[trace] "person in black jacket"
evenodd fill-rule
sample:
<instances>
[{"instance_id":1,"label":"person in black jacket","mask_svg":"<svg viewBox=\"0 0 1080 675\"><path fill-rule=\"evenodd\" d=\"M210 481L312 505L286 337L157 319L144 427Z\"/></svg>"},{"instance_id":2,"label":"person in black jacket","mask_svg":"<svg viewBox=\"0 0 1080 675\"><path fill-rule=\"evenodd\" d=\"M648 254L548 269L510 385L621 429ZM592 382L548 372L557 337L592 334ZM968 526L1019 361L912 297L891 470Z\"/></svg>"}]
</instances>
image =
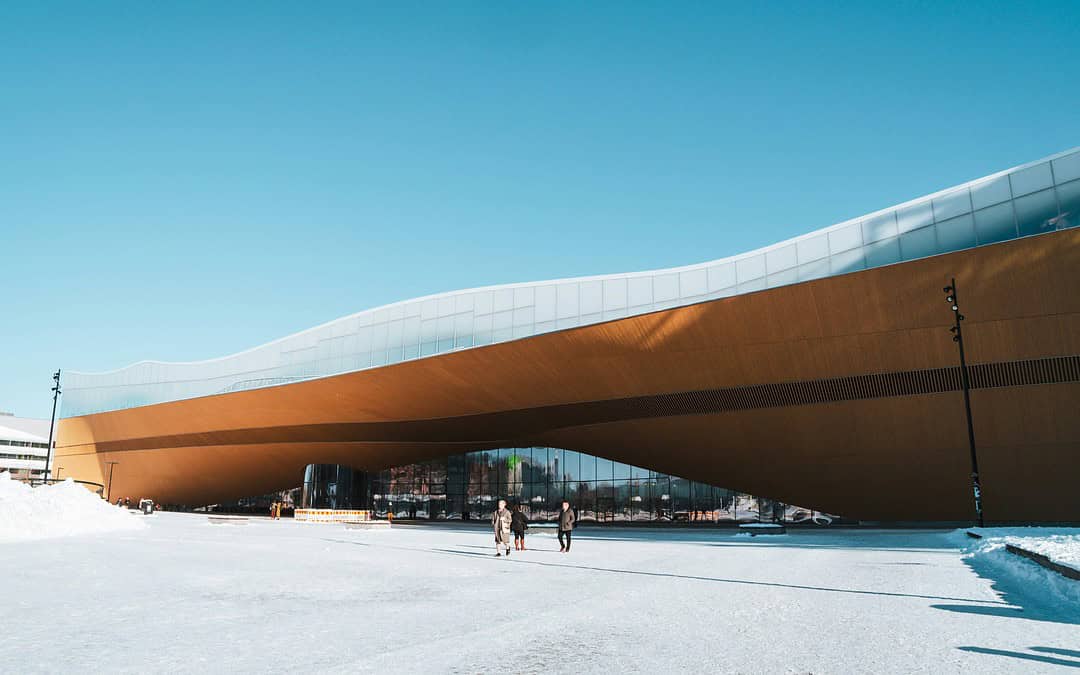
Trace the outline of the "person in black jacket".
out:
<instances>
[{"instance_id":1,"label":"person in black jacket","mask_svg":"<svg viewBox=\"0 0 1080 675\"><path fill-rule=\"evenodd\" d=\"M511 530L514 535L515 550L525 551L525 531L528 527L528 519L522 511L519 504L515 504L511 516Z\"/></svg>"},{"instance_id":2,"label":"person in black jacket","mask_svg":"<svg viewBox=\"0 0 1080 675\"><path fill-rule=\"evenodd\" d=\"M560 551L569 553L572 533L576 519L568 501L562 500L561 507L558 518L558 538L561 546Z\"/></svg>"}]
</instances>

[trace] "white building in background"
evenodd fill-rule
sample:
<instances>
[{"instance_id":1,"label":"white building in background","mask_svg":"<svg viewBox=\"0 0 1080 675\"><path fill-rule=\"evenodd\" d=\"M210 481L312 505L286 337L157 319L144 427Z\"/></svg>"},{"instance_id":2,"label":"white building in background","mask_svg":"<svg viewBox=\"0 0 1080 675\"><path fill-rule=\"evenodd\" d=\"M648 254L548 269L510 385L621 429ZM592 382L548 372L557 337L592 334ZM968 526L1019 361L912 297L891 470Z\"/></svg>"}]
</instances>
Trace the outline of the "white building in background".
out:
<instances>
[{"instance_id":1,"label":"white building in background","mask_svg":"<svg viewBox=\"0 0 1080 675\"><path fill-rule=\"evenodd\" d=\"M20 478L40 478L44 477L48 445L49 419L22 418L16 417L11 413L0 412L0 472L7 471ZM54 475L57 469L53 467Z\"/></svg>"}]
</instances>

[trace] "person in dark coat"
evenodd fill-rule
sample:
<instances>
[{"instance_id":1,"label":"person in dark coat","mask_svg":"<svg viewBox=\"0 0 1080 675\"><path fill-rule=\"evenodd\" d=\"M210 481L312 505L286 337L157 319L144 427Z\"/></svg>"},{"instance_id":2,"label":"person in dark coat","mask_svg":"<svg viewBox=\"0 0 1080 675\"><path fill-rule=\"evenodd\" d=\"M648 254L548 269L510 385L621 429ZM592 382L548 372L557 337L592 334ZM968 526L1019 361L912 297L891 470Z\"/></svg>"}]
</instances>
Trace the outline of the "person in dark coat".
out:
<instances>
[{"instance_id":1,"label":"person in dark coat","mask_svg":"<svg viewBox=\"0 0 1080 675\"><path fill-rule=\"evenodd\" d=\"M511 516L511 530L514 536L515 550L525 551L525 532L528 527L528 519L522 511L519 504L515 504Z\"/></svg>"},{"instance_id":2,"label":"person in dark coat","mask_svg":"<svg viewBox=\"0 0 1080 675\"><path fill-rule=\"evenodd\" d=\"M575 521L575 517L568 501L563 500L561 504L561 509L559 513L559 525L558 537L561 547L559 552L570 552L571 536Z\"/></svg>"}]
</instances>

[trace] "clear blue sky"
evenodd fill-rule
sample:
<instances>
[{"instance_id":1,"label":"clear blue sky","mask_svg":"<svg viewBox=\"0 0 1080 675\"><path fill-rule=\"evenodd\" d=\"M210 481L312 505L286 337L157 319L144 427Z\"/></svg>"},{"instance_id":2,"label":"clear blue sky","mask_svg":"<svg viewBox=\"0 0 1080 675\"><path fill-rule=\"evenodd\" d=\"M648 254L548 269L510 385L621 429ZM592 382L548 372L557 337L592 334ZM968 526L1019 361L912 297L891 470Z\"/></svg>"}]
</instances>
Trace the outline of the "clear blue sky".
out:
<instances>
[{"instance_id":1,"label":"clear blue sky","mask_svg":"<svg viewBox=\"0 0 1080 675\"><path fill-rule=\"evenodd\" d=\"M670 266L737 253L1080 144L1080 3L625 3L270 3L6 3L0 10L0 297L0 410L47 417L52 370L109 370L141 359L192 360L225 355L374 305L468 286Z\"/></svg>"}]
</instances>

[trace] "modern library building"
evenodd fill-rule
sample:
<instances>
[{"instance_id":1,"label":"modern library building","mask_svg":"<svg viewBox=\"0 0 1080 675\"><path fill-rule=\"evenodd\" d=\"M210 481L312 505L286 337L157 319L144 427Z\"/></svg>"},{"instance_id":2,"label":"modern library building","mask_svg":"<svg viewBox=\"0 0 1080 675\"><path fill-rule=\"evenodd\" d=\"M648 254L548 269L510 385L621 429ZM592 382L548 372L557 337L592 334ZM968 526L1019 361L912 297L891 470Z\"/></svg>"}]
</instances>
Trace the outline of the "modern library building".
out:
<instances>
[{"instance_id":1,"label":"modern library building","mask_svg":"<svg viewBox=\"0 0 1080 675\"><path fill-rule=\"evenodd\" d=\"M584 518L603 522L760 519L894 521L960 521L972 518L969 437L962 388L968 382L986 519L1001 522L1080 521L1080 414L1080 150L1071 150L733 257L670 269L478 288L407 300L357 313L228 357L193 363L146 361L105 373L66 372L57 450L69 476L101 483L112 466L112 495L197 506L300 486L310 505L363 506L379 513L415 518L482 519L500 496L519 502L540 518L550 516L558 499L570 498ZM955 315L942 292L953 280L963 311L967 368L962 371L952 331Z\"/></svg>"}]
</instances>

